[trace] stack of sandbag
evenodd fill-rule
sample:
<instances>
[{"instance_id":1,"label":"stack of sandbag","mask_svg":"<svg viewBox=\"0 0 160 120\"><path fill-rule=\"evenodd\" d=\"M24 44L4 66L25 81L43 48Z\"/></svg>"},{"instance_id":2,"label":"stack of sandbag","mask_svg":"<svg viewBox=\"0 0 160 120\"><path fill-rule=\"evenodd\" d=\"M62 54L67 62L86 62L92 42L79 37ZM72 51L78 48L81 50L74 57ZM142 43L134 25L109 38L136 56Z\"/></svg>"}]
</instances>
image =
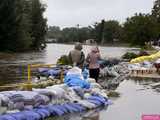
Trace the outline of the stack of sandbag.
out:
<instances>
[{"instance_id":1,"label":"stack of sandbag","mask_svg":"<svg viewBox=\"0 0 160 120\"><path fill-rule=\"evenodd\" d=\"M48 104L49 100L50 99L46 96L41 94L36 93L38 92L28 91L9 91L5 92L1 92L0 94L1 104L2 107L6 107L8 111L13 110L20 110L31 109L35 107L37 107L41 105L45 105Z\"/></svg>"},{"instance_id":2,"label":"stack of sandbag","mask_svg":"<svg viewBox=\"0 0 160 120\"><path fill-rule=\"evenodd\" d=\"M120 63L120 64L112 66L113 67L106 67L100 70L100 76L103 77L117 77L122 76L129 73L128 69L128 65L125 63Z\"/></svg>"},{"instance_id":3,"label":"stack of sandbag","mask_svg":"<svg viewBox=\"0 0 160 120\"><path fill-rule=\"evenodd\" d=\"M110 102L107 97L106 93L98 83L96 83L94 79L90 79L90 78L84 80L82 74L82 73L79 69L75 68L71 70L73 72L68 73L67 79L69 75L75 75L79 74L79 78L81 78L81 81L85 81L90 86L88 87L84 87L81 82L77 82L71 85L69 84L64 84L56 85L44 88L45 89L33 89L33 91L10 91L0 92L0 110L2 114L6 112L7 114L0 116L0 120L31 120L38 120L43 119L51 115L56 115L60 116L67 113L80 112L91 109L93 109L110 104ZM23 112L18 112L21 111Z\"/></svg>"},{"instance_id":4,"label":"stack of sandbag","mask_svg":"<svg viewBox=\"0 0 160 120\"><path fill-rule=\"evenodd\" d=\"M140 63L133 63L128 65L128 69L131 70L149 70L153 68L153 63L148 61L144 61Z\"/></svg>"},{"instance_id":5,"label":"stack of sandbag","mask_svg":"<svg viewBox=\"0 0 160 120\"><path fill-rule=\"evenodd\" d=\"M38 70L38 75L37 75L40 79L41 77L42 76L56 78L60 76L61 74L62 68L63 70L63 74L66 75L66 74L71 67L69 66L56 66L58 67L46 68L38 68L37 72Z\"/></svg>"}]
</instances>

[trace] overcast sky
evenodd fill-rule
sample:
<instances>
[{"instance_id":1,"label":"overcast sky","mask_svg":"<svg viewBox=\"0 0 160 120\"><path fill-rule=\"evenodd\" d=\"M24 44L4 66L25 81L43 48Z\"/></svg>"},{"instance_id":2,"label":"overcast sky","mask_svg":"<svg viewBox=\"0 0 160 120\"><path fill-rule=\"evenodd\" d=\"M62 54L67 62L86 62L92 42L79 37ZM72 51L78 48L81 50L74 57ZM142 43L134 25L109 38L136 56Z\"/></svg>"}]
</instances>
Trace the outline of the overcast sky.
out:
<instances>
[{"instance_id":1,"label":"overcast sky","mask_svg":"<svg viewBox=\"0 0 160 120\"><path fill-rule=\"evenodd\" d=\"M121 23L124 22L127 17L134 15L134 13L140 13L138 12L146 13L150 13L153 6L153 1L155 0L45 0L45 2L47 5L47 9L45 13L45 17L47 17L48 21L48 25L51 25L63 27L69 27L74 26L74 27L78 24L80 24L81 27L91 25L103 19L108 20L112 19L120 21Z\"/></svg>"}]
</instances>

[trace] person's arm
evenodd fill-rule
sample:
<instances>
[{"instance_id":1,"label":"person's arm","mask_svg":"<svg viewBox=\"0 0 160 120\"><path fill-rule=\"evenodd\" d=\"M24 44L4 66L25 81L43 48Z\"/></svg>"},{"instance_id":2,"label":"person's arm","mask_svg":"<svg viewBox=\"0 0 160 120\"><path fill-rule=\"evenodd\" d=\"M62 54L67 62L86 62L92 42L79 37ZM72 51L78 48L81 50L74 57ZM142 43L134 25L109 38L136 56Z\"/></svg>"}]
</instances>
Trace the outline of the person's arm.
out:
<instances>
[{"instance_id":1,"label":"person's arm","mask_svg":"<svg viewBox=\"0 0 160 120\"><path fill-rule=\"evenodd\" d=\"M68 59L70 64L73 64L71 53L72 52L69 52Z\"/></svg>"},{"instance_id":2,"label":"person's arm","mask_svg":"<svg viewBox=\"0 0 160 120\"><path fill-rule=\"evenodd\" d=\"M80 62L79 60L78 64L83 64L85 60L85 56L83 52L81 52Z\"/></svg>"}]
</instances>

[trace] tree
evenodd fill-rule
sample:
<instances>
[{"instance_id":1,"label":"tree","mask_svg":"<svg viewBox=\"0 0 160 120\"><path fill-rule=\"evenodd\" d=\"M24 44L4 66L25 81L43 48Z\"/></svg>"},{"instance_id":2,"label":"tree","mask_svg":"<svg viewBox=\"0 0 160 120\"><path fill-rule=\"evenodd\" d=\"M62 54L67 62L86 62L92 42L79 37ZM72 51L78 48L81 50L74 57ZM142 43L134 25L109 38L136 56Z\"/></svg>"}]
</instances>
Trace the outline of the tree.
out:
<instances>
[{"instance_id":1,"label":"tree","mask_svg":"<svg viewBox=\"0 0 160 120\"><path fill-rule=\"evenodd\" d=\"M31 12L30 14L32 23L31 28L32 46L31 44L31 48L34 49L41 49L42 46L40 45L44 44L45 46L45 36L47 31L47 27L46 22L47 21L43 16L43 14L45 10L45 5L40 3L40 1L38 0L30 0L31 2Z\"/></svg>"},{"instance_id":2,"label":"tree","mask_svg":"<svg viewBox=\"0 0 160 120\"><path fill-rule=\"evenodd\" d=\"M15 1L9 0L1 0L0 3L1 7L0 8L0 15L1 13L0 18L0 43L1 41L0 48L1 52L2 50L6 50L6 48L10 48L10 51L12 46L10 45L13 43L12 41L14 37L15 33L16 35L15 29L16 31L16 23L15 16L16 18L15 11ZM11 44L7 44L10 43L11 43Z\"/></svg>"},{"instance_id":3,"label":"tree","mask_svg":"<svg viewBox=\"0 0 160 120\"><path fill-rule=\"evenodd\" d=\"M17 23L18 21L17 28L17 39L15 43L15 47L16 51L24 51L30 49L30 44L31 46L32 41L30 33L30 28L31 22L29 18L29 14L27 10L27 7L29 6L26 6L28 1L24 0L23 1L21 0L16 0L16 14L19 15L19 20L17 19L18 20Z\"/></svg>"},{"instance_id":4,"label":"tree","mask_svg":"<svg viewBox=\"0 0 160 120\"><path fill-rule=\"evenodd\" d=\"M124 28L123 29L125 34L124 39L132 45L136 45L143 46L145 45L145 42L149 42L149 41L154 39L157 35L156 24L154 20L151 16L147 14L148 15L144 14L134 14L136 15L130 18L127 18L127 20L124 24Z\"/></svg>"},{"instance_id":5,"label":"tree","mask_svg":"<svg viewBox=\"0 0 160 120\"><path fill-rule=\"evenodd\" d=\"M156 0L154 3L154 5L152 11L152 16L153 16L158 20L156 21L160 22L160 0Z\"/></svg>"},{"instance_id":6,"label":"tree","mask_svg":"<svg viewBox=\"0 0 160 120\"><path fill-rule=\"evenodd\" d=\"M152 11L152 17L156 20L157 28L158 36L160 39L160 0L156 0L154 3L154 5ZM158 40L158 39L157 38L157 40Z\"/></svg>"},{"instance_id":7,"label":"tree","mask_svg":"<svg viewBox=\"0 0 160 120\"><path fill-rule=\"evenodd\" d=\"M121 29L122 29L118 21L112 20L109 21L106 21L104 25L104 43L113 43L114 41L114 39L118 39L119 41L121 33Z\"/></svg>"},{"instance_id":8,"label":"tree","mask_svg":"<svg viewBox=\"0 0 160 120\"><path fill-rule=\"evenodd\" d=\"M99 23L97 22L92 26L94 27L89 26L92 28L91 34L98 44L99 43L103 43L104 38L104 34L103 31L104 33L104 28L105 20L103 20Z\"/></svg>"},{"instance_id":9,"label":"tree","mask_svg":"<svg viewBox=\"0 0 160 120\"><path fill-rule=\"evenodd\" d=\"M26 49L27 49L31 42L30 40L30 36L28 30L28 23L27 18L25 15L24 10L23 1L19 0L1 0L0 3L1 7L0 8L0 15L1 13L0 20L0 42L1 42L0 46L0 50L3 51L22 51Z\"/></svg>"},{"instance_id":10,"label":"tree","mask_svg":"<svg viewBox=\"0 0 160 120\"><path fill-rule=\"evenodd\" d=\"M119 22L114 20L106 21L103 20L99 23L95 23L94 28L92 31L92 34L97 41L99 43L103 43L101 44L106 43L113 43L113 40L116 39L120 39L121 32L122 28L119 23Z\"/></svg>"}]
</instances>

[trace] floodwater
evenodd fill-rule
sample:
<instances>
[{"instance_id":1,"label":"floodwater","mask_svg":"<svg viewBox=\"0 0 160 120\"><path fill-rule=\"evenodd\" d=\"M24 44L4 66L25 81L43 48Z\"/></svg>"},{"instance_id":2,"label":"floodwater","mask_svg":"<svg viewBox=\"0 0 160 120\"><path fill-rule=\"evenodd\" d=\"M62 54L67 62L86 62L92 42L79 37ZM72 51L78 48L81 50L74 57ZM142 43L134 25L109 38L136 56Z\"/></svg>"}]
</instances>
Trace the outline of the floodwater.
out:
<instances>
[{"instance_id":1,"label":"floodwater","mask_svg":"<svg viewBox=\"0 0 160 120\"><path fill-rule=\"evenodd\" d=\"M101 110L97 110L89 111L85 113L63 116L65 117L59 117L53 119L55 120L141 120L142 115L147 115L160 114L160 102L159 104L160 98L160 93L158 92L154 89L152 89L150 85L154 83L160 81L157 79L158 80L150 79L127 79L129 80L125 80L121 83L120 84L116 90L116 91L120 93L120 97L118 98L111 98L113 104L108 106L107 108ZM52 119L48 119L48 120L52 120L53 118Z\"/></svg>"},{"instance_id":2,"label":"floodwater","mask_svg":"<svg viewBox=\"0 0 160 120\"><path fill-rule=\"evenodd\" d=\"M48 44L46 49L42 51L38 52L37 52L17 53L4 58L1 57L0 62L0 85L3 85L11 83L23 82L27 80L27 64L36 64L40 63L55 64L58 58L62 55L68 54L70 50L74 48L74 46L73 45L57 44ZM103 57L107 58L112 57L116 57L118 58L122 56L125 52L130 51L137 50L133 48L115 47L100 47L100 50ZM92 46L89 46L85 45L83 50L86 55L89 51L91 47Z\"/></svg>"},{"instance_id":3,"label":"floodwater","mask_svg":"<svg viewBox=\"0 0 160 120\"><path fill-rule=\"evenodd\" d=\"M117 88L116 91L120 93L120 97L115 99L112 99L113 103L113 104L104 109L89 111L85 113L68 115L66 116L56 118L52 118L49 120L105 120L141 120L141 116L143 115L154 114L160 114L160 92L156 91L156 89L151 88L151 84L159 81L160 80L147 79L129 78L128 80L124 80ZM73 45L55 44L48 44L46 49L44 51L38 52L21 53L17 54L12 54L14 55L0 60L0 85L11 83L26 81L26 76L27 64L48 63L56 63L56 61L61 55L68 54L69 52L73 47ZM116 57L118 58L126 52L129 51L136 51L136 49L120 47L100 47L100 49L102 56L107 58L112 57ZM84 51L86 55L88 53L91 46L84 46Z\"/></svg>"}]
</instances>

